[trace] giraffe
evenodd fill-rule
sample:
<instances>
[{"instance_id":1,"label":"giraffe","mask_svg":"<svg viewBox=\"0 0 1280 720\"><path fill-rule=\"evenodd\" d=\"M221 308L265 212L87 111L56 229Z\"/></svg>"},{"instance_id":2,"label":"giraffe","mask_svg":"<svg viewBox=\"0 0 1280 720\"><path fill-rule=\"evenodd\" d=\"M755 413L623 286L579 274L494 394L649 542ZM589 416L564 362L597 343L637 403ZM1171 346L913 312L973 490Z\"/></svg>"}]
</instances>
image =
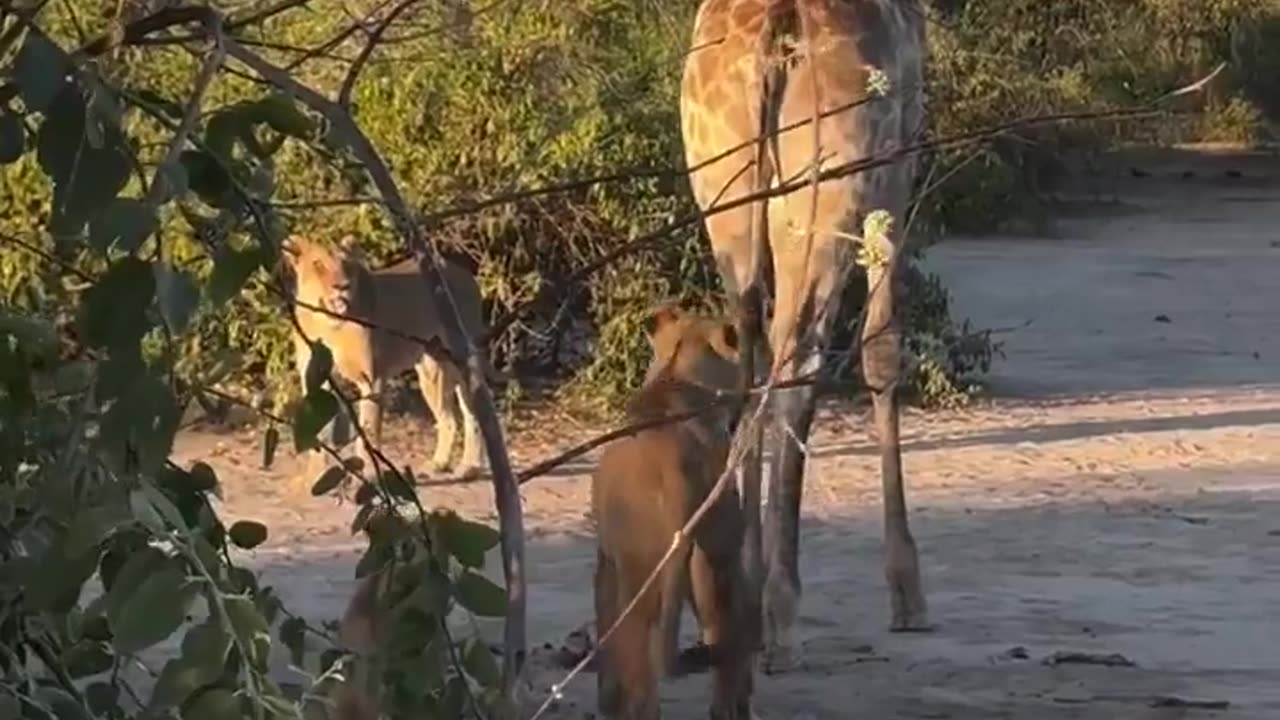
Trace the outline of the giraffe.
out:
<instances>
[{"instance_id":1,"label":"giraffe","mask_svg":"<svg viewBox=\"0 0 1280 720\"><path fill-rule=\"evenodd\" d=\"M918 0L704 0L698 10L681 84L681 123L692 193L703 210L781 183L811 177L802 189L706 217L706 227L715 261L739 324L743 367L754 374L753 344L760 343L775 380L786 381L818 371L847 274L852 270L864 221L873 210L886 210L895 221L886 232L868 234L863 248L879 260L867 264L868 293L861 346L861 368L872 395L874 428L880 452L884 522L883 563L891 601L891 631L930 630L916 546L908 525L899 440L899 408L895 390L900 370L901 332L895 305L895 284L904 237L900 229L917 169L908 160L821 182L810 171L861 159L911 142L924 124L925 16ZM761 524L759 465L744 464L742 496L748 524L743 559L761 624L753 628L763 645L765 670L774 671L793 665L799 656L792 636L801 593L798 567L799 517L806 446L817 398L813 385L777 391L772 399L771 475ZM773 309L766 335L762 338L765 290L772 269Z\"/></svg>"}]
</instances>

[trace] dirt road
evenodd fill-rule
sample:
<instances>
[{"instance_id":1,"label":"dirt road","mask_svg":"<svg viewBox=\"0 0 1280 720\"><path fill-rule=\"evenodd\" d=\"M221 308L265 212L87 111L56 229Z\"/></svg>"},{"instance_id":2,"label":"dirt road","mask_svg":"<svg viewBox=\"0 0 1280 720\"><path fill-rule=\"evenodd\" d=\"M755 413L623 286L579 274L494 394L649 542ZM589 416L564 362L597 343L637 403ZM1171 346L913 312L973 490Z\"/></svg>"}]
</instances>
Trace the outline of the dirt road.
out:
<instances>
[{"instance_id":1,"label":"dirt road","mask_svg":"<svg viewBox=\"0 0 1280 720\"><path fill-rule=\"evenodd\" d=\"M860 412L828 407L821 415L804 499L801 669L759 678L756 711L761 718L1087 719L1215 717L1264 720L1280 716L1280 306L1280 161L1176 159L1141 165L1155 177L1131 179L1124 163L1115 167L1122 203L1104 209L1082 206L1060 221L1058 238L958 239L935 248L928 260L953 289L958 311L987 327L1029 325L1001 336L1007 357L993 368L993 399L963 412L905 416L904 437L910 500L936 632L922 635L890 635L886 591L880 573L877 461ZM212 461L226 483L226 516L262 520L273 529L268 545L248 555L293 609L316 620L337 617L349 592L358 543L346 531L352 508L321 500L287 501L285 480L300 467L288 458L271 472L260 471L256 436L187 433L180 441L180 457ZM527 487L531 641L555 643L590 616L592 546L585 521L589 463ZM556 419L517 435L517 465L524 465L592 432ZM664 710L670 718L705 718L708 677L695 675L664 685ZM429 488L426 498L473 515L492 518L488 485ZM388 427L393 452L424 469L430 446L418 440L422 420L408 419ZM594 711L594 676L584 675L569 688L554 717L586 718ZM1064 650L1121 654L1133 666L1049 665L1043 660ZM536 699L561 675L540 652L532 659ZM1225 709L1178 707L1178 701L1230 703Z\"/></svg>"}]
</instances>

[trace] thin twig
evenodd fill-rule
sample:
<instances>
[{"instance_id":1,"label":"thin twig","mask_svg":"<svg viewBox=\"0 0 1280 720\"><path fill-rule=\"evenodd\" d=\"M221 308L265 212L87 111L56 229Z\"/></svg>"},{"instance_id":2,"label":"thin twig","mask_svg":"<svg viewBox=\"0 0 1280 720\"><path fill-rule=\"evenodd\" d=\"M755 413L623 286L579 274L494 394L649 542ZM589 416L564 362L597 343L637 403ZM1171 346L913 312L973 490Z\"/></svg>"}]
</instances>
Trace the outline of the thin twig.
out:
<instances>
[{"instance_id":1,"label":"thin twig","mask_svg":"<svg viewBox=\"0 0 1280 720\"><path fill-rule=\"evenodd\" d=\"M337 96L337 102L341 107L349 109L351 104L351 95L360 73L387 30L396 19L420 0L402 0L389 11L368 34L368 40L349 68Z\"/></svg>"},{"instance_id":2,"label":"thin twig","mask_svg":"<svg viewBox=\"0 0 1280 720\"><path fill-rule=\"evenodd\" d=\"M165 155L153 175L145 200L154 210L165 201L165 191L172 192L171 182L162 181L163 175L176 166L188 139L194 131L199 120L203 99L226 56L226 52L223 40L223 28L220 22L208 28L208 34L213 42L213 49L208 54L193 84L193 88L182 118L171 139Z\"/></svg>"}]
</instances>

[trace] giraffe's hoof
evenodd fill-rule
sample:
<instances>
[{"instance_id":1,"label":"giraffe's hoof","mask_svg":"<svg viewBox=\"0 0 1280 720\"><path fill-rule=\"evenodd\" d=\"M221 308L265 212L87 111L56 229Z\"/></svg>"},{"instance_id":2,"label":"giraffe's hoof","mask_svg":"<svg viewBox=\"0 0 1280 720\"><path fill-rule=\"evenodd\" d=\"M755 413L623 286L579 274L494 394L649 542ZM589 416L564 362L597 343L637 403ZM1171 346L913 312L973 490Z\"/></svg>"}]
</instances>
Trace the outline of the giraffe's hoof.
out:
<instances>
[{"instance_id":1,"label":"giraffe's hoof","mask_svg":"<svg viewBox=\"0 0 1280 720\"><path fill-rule=\"evenodd\" d=\"M437 460L433 459L429 465L430 472L433 474L447 474L450 469L450 463L446 460Z\"/></svg>"},{"instance_id":2,"label":"giraffe's hoof","mask_svg":"<svg viewBox=\"0 0 1280 720\"><path fill-rule=\"evenodd\" d=\"M891 632L900 633L927 633L935 630L935 625L929 621L927 611L923 609L923 602L914 607L902 608L895 608L889 628Z\"/></svg>"},{"instance_id":3,"label":"giraffe's hoof","mask_svg":"<svg viewBox=\"0 0 1280 720\"><path fill-rule=\"evenodd\" d=\"M929 621L926 616L921 615L917 617L895 618L891 623L889 627L890 631L896 633L929 633L935 630L936 626Z\"/></svg>"},{"instance_id":4,"label":"giraffe's hoof","mask_svg":"<svg viewBox=\"0 0 1280 720\"><path fill-rule=\"evenodd\" d=\"M802 653L799 647L790 643L785 644L775 644L767 646L762 655L762 669L765 674L770 675L785 673L799 667L802 661Z\"/></svg>"}]
</instances>

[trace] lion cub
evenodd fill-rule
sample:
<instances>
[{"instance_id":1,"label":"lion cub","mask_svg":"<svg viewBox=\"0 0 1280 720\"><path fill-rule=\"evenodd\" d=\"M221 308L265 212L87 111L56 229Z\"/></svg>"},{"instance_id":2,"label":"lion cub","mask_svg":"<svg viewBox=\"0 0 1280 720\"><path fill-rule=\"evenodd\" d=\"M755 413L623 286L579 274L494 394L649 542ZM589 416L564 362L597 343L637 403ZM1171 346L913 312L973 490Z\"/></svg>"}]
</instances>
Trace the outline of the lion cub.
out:
<instances>
[{"instance_id":1,"label":"lion cub","mask_svg":"<svg viewBox=\"0 0 1280 720\"><path fill-rule=\"evenodd\" d=\"M381 439L381 394L385 381L411 368L416 369L420 390L437 423L437 442L432 459L432 470L447 471L460 424L463 431L462 459L457 474L473 477L481 471L484 454L483 441L460 369L446 357L433 357L420 343L407 337L445 340L435 295L421 275L413 258L375 272L366 268L347 237L342 248L334 250L295 235L285 243L285 261L294 273L298 323L305 337L294 331L296 366L303 378L310 358L309 340L322 340L332 353L334 373L357 386L359 423L375 443ZM461 317L464 329L480 348L484 330L480 291L472 274L457 264L446 263L442 272ZM375 325L378 330L307 308L304 304L319 307L339 315L361 319ZM314 475L321 453L313 450L309 467ZM359 450L367 468L372 468L363 446Z\"/></svg>"},{"instance_id":2,"label":"lion cub","mask_svg":"<svg viewBox=\"0 0 1280 720\"><path fill-rule=\"evenodd\" d=\"M741 720L749 718L753 653L745 583L739 561L744 523L736 489L731 484L651 589L602 647L598 672L599 710L606 718L659 719L658 681L670 671L676 654L682 603L689 591L704 638L715 660L711 718ZM592 509L597 524L598 548L594 587L597 631L602 634L610 628L666 552L675 533L705 499L725 468L731 436L728 429L731 407L725 405L694 418L645 430L607 446L592 481ZM657 311L648 327L654 356L643 386L630 403L627 413L634 422L702 409L717 399L720 391L735 391L740 383L736 329L730 324L692 315L670 306Z\"/></svg>"}]
</instances>

